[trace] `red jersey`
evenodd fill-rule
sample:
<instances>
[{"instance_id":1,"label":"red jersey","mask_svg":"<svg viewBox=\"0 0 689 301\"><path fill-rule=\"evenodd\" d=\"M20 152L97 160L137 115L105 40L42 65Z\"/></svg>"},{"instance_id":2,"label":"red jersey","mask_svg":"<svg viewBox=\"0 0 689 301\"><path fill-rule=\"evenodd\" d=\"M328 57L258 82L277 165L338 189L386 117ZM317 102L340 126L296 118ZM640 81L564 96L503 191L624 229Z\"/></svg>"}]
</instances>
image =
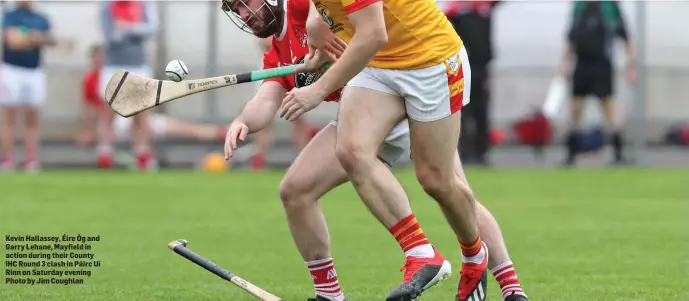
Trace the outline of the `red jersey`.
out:
<instances>
[{"instance_id":1,"label":"red jersey","mask_svg":"<svg viewBox=\"0 0 689 301\"><path fill-rule=\"evenodd\" d=\"M83 101L92 106L99 107L103 107L104 103L101 98L99 91L99 70L93 69L87 72L84 76L82 80L82 85Z\"/></svg>"},{"instance_id":2,"label":"red jersey","mask_svg":"<svg viewBox=\"0 0 689 301\"><path fill-rule=\"evenodd\" d=\"M271 49L263 55L263 69L267 69L290 65L303 63L305 57L308 53L307 38L305 25L310 7L310 0L285 0L285 9L283 19L283 26L278 36L273 36ZM308 73L296 73L298 74L276 78L266 79L264 82L272 81L280 83L283 87L289 91L295 88L303 87L311 84L320 78L320 74ZM327 96L325 101L339 101L341 89Z\"/></svg>"}]
</instances>

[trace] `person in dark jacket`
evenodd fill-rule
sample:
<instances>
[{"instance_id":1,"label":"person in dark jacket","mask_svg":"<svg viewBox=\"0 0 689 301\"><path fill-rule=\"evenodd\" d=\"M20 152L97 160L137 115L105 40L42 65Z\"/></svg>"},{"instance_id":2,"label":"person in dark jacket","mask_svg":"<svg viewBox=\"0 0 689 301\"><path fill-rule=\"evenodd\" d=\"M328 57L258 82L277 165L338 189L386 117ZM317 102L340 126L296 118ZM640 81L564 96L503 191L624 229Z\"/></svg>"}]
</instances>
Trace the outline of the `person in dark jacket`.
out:
<instances>
[{"instance_id":1,"label":"person in dark jacket","mask_svg":"<svg viewBox=\"0 0 689 301\"><path fill-rule=\"evenodd\" d=\"M468 53L469 61L471 68L471 104L464 109L462 121L462 130L468 132L462 135L459 144L459 152L464 162L486 165L488 161L486 157L490 147L489 133L490 129L490 121L489 112L490 108L489 91L489 65L493 59L492 18L495 7L500 1L460 1L447 3L444 9L446 15L463 41ZM474 131L470 131L473 127Z\"/></svg>"},{"instance_id":2,"label":"person in dark jacket","mask_svg":"<svg viewBox=\"0 0 689 301\"><path fill-rule=\"evenodd\" d=\"M612 98L614 90L613 46L617 37L623 41L626 52L627 81L631 82L635 81L636 74L635 53L627 31L625 22L617 1L576 1L573 6L572 21L568 34L562 69L564 76L571 78L572 97L571 110L571 128L567 140L567 155L564 165L569 166L574 165L582 136L578 129L584 102L587 96L595 96L601 102L606 123L610 137L610 141L614 148L614 163L620 164L625 162L623 155L623 140L620 125L615 118L615 107ZM570 73L572 64L574 70Z\"/></svg>"}]
</instances>

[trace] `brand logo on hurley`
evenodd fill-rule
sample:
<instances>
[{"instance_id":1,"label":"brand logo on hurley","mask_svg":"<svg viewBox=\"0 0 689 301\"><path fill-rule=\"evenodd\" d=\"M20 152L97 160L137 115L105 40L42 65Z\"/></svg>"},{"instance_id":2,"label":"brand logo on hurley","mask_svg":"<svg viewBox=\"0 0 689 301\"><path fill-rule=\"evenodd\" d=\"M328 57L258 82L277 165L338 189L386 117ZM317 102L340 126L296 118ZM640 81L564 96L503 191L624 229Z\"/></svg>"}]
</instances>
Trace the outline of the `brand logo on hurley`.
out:
<instances>
[{"instance_id":1,"label":"brand logo on hurley","mask_svg":"<svg viewBox=\"0 0 689 301\"><path fill-rule=\"evenodd\" d=\"M237 82L237 80L236 76L225 76L224 79L226 84L236 84Z\"/></svg>"},{"instance_id":2,"label":"brand logo on hurley","mask_svg":"<svg viewBox=\"0 0 689 301\"><path fill-rule=\"evenodd\" d=\"M189 90L193 90L196 86L195 83L189 83L188 86Z\"/></svg>"},{"instance_id":3,"label":"brand logo on hurley","mask_svg":"<svg viewBox=\"0 0 689 301\"><path fill-rule=\"evenodd\" d=\"M209 80L211 81L201 82L197 83L197 86L200 87L205 87L213 85L219 82L217 81L219 80Z\"/></svg>"}]
</instances>

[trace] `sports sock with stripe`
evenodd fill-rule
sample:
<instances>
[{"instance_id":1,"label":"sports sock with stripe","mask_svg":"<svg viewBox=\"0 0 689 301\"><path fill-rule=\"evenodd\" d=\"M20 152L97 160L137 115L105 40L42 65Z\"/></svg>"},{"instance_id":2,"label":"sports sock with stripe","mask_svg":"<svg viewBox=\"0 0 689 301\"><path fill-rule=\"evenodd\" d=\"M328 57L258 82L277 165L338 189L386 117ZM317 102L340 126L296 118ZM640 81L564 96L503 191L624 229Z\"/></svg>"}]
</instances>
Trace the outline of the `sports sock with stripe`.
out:
<instances>
[{"instance_id":1,"label":"sports sock with stripe","mask_svg":"<svg viewBox=\"0 0 689 301\"><path fill-rule=\"evenodd\" d=\"M476 236L478 237L470 243L466 244L459 240L461 249L462 257L462 262L480 264L483 260L486 254L486 250L482 246L480 236Z\"/></svg>"},{"instance_id":2,"label":"sports sock with stripe","mask_svg":"<svg viewBox=\"0 0 689 301\"><path fill-rule=\"evenodd\" d=\"M432 258L435 256L435 252L432 246L422 230L420 225L416 219L414 214L411 214L400 221L389 229L389 231L397 241L404 252L406 257L428 258Z\"/></svg>"},{"instance_id":3,"label":"sports sock with stripe","mask_svg":"<svg viewBox=\"0 0 689 301\"><path fill-rule=\"evenodd\" d=\"M339 283L337 274L335 268L333 258L326 258L318 260L306 262L306 263L311 275L317 295L332 301L344 301L345 297L342 291Z\"/></svg>"},{"instance_id":4,"label":"sports sock with stripe","mask_svg":"<svg viewBox=\"0 0 689 301\"><path fill-rule=\"evenodd\" d=\"M521 286L514 267L512 261L506 261L502 263L491 269L491 273L493 274L501 289L503 298L513 294L521 295L526 296L526 295Z\"/></svg>"}]
</instances>

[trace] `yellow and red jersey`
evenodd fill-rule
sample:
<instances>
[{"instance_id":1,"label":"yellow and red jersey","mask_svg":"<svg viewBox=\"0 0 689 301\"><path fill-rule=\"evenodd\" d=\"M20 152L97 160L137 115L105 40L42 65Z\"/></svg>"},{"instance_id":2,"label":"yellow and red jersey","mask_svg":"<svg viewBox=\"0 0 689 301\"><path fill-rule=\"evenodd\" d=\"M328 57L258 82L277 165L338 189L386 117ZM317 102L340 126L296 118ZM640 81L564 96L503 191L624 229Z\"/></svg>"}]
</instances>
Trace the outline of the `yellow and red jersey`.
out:
<instances>
[{"instance_id":1,"label":"yellow and red jersey","mask_svg":"<svg viewBox=\"0 0 689 301\"><path fill-rule=\"evenodd\" d=\"M462 46L462 42L451 24L433 0L313 0L316 7L332 31L346 42L350 42L354 34L354 29L347 15L378 1L382 1L388 38L388 43L378 52L368 66L385 69L420 69L440 64L450 57L457 53Z\"/></svg>"}]
</instances>

